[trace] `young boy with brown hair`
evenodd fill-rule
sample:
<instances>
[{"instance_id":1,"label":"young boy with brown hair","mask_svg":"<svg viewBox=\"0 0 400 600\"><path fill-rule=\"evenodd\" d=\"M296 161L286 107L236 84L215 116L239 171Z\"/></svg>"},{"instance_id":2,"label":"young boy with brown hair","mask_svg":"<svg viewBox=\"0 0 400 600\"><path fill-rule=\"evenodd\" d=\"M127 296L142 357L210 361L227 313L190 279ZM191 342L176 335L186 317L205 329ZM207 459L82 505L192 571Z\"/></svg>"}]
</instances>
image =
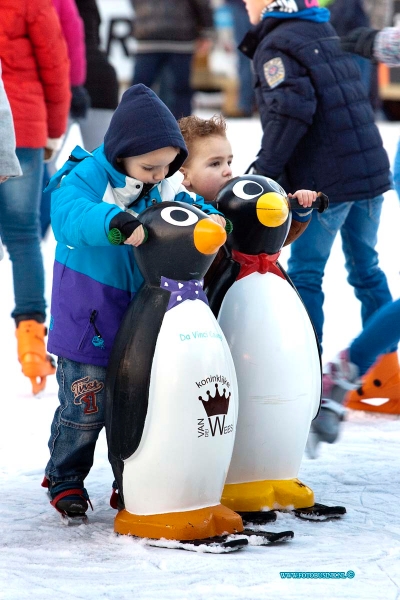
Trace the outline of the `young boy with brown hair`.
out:
<instances>
[{"instance_id":1,"label":"young boy with brown hair","mask_svg":"<svg viewBox=\"0 0 400 600\"><path fill-rule=\"evenodd\" d=\"M180 169L184 176L183 183L187 190L202 196L206 202L212 202L221 188L233 177L231 165L233 158L232 148L226 134L227 124L222 115L215 115L208 119L202 119L194 115L182 118L178 122L179 126L189 152L188 157ZM288 193L288 198L296 196L298 202L305 208L292 212L292 223L285 246L295 240L306 228L310 220L312 212L311 207L317 196L316 191L304 190L298 190L294 194Z\"/></svg>"}]
</instances>

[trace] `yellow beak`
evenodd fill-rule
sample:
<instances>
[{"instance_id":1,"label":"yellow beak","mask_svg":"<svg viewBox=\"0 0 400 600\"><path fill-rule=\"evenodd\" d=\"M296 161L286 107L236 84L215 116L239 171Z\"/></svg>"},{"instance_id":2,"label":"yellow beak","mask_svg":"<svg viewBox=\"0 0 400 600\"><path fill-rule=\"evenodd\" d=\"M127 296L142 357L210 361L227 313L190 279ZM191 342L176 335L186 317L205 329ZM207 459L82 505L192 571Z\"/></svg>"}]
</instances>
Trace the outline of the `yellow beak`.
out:
<instances>
[{"instance_id":1,"label":"yellow beak","mask_svg":"<svg viewBox=\"0 0 400 600\"><path fill-rule=\"evenodd\" d=\"M289 212L289 206L286 198L277 192L268 192L260 197L257 202L256 209L257 219L264 225L270 227L277 227L283 224L287 220Z\"/></svg>"}]
</instances>

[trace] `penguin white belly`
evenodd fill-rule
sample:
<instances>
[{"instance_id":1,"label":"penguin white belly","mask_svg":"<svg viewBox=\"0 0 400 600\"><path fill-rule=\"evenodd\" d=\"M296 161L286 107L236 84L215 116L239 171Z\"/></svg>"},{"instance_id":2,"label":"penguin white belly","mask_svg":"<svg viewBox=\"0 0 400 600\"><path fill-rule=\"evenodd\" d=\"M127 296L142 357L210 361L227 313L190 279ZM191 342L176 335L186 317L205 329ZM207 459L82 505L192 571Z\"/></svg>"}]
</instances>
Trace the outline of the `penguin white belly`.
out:
<instances>
[{"instance_id":1,"label":"penguin white belly","mask_svg":"<svg viewBox=\"0 0 400 600\"><path fill-rule=\"evenodd\" d=\"M125 507L129 512L140 515L148 515L192 510L219 504L222 491L232 455L237 417L237 384L234 366L229 348L221 329L208 306L200 300L188 300L166 312L158 337L152 366L149 393L148 411L140 444L136 452L124 462L123 483ZM207 390L212 398L206 408L217 413L209 417L199 396L205 401L209 398Z\"/></svg>"},{"instance_id":2,"label":"penguin white belly","mask_svg":"<svg viewBox=\"0 0 400 600\"><path fill-rule=\"evenodd\" d=\"M276 275L254 273L233 284L223 301L218 319L232 353L238 381L240 406L234 450L226 484L254 481L292 479L297 477L311 422L319 407L321 385L320 364L314 331L306 311L296 292L287 281Z\"/></svg>"}]
</instances>

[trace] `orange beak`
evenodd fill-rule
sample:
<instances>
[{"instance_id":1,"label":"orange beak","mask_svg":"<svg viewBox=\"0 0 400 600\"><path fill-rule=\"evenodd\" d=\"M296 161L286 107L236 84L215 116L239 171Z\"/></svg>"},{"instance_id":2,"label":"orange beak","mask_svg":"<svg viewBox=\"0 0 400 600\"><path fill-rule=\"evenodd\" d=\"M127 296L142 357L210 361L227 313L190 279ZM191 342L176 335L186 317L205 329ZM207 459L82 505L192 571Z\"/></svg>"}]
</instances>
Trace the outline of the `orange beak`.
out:
<instances>
[{"instance_id":1,"label":"orange beak","mask_svg":"<svg viewBox=\"0 0 400 600\"><path fill-rule=\"evenodd\" d=\"M198 221L194 229L194 244L197 250L203 254L208 255L215 254L221 246L225 243L227 236L225 229L220 225L211 219L209 218Z\"/></svg>"}]
</instances>

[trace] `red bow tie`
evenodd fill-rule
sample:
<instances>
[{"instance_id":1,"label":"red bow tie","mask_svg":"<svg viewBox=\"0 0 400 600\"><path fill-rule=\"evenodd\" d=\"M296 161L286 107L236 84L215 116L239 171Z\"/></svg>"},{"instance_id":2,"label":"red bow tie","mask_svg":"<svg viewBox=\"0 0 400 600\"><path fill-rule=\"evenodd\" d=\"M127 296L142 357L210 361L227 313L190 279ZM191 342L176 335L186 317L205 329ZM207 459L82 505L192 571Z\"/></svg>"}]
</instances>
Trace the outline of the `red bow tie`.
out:
<instances>
[{"instance_id":1,"label":"red bow tie","mask_svg":"<svg viewBox=\"0 0 400 600\"><path fill-rule=\"evenodd\" d=\"M264 253L256 255L250 255L239 252L235 250L232 250L232 258L241 265L241 268L237 280L256 272L263 274L270 272L285 279L284 275L280 269L276 264L280 254L280 252L270 255Z\"/></svg>"}]
</instances>

